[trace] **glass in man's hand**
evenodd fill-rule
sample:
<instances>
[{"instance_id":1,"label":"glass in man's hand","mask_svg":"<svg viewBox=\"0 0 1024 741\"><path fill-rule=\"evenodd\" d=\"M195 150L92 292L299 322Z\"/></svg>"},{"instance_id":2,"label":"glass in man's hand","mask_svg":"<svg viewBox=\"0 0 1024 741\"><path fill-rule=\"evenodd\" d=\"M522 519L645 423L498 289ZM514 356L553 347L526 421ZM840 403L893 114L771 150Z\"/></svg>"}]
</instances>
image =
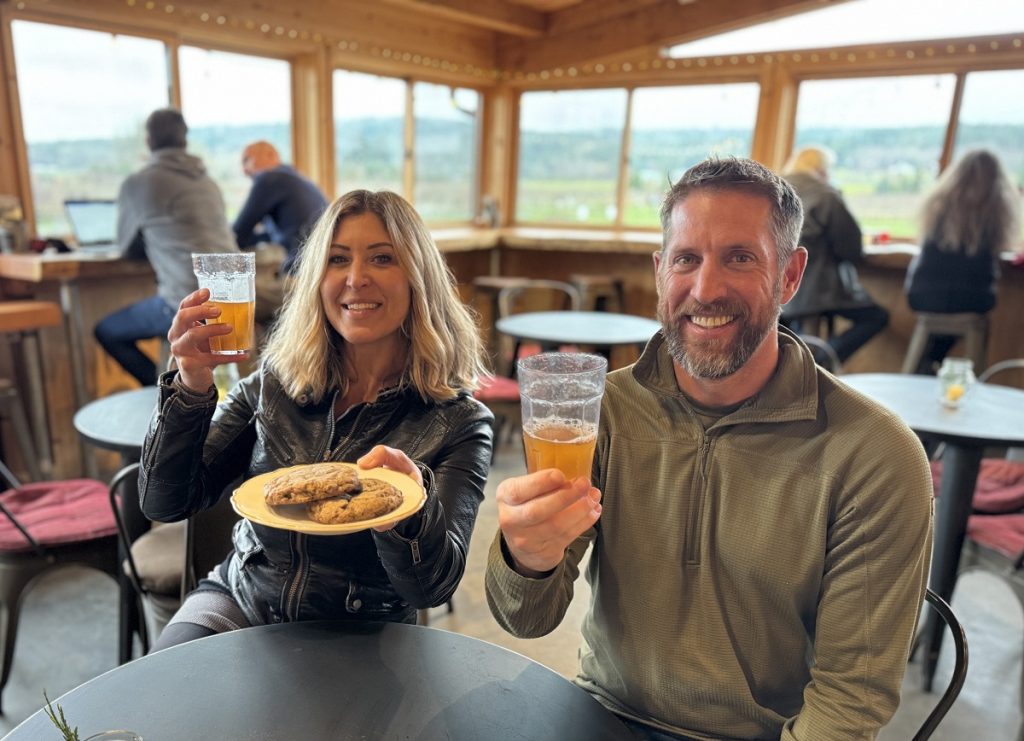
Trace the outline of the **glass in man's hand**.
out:
<instances>
[{"instance_id":1,"label":"glass in man's hand","mask_svg":"<svg viewBox=\"0 0 1024 741\"><path fill-rule=\"evenodd\" d=\"M533 473L546 468L558 468L569 480L579 477L590 478L607 365L605 357L581 353L543 353L519 360L517 368L521 397L524 444L528 472Z\"/></svg>"}]
</instances>

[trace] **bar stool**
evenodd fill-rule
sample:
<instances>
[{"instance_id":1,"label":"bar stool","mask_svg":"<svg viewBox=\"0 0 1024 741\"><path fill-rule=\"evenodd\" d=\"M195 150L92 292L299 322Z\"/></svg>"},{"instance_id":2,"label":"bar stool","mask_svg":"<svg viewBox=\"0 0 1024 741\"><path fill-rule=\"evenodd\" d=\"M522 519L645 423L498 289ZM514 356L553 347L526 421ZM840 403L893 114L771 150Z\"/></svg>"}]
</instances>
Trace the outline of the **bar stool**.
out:
<instances>
[{"instance_id":1,"label":"bar stool","mask_svg":"<svg viewBox=\"0 0 1024 741\"><path fill-rule=\"evenodd\" d=\"M43 381L41 348L39 338L39 330L45 327L58 326L62 324L62 313L59 305L52 302L34 300L0 301L0 334L19 349L14 361L21 367L21 374L28 389L27 402L35 439L35 447L42 477L51 478L53 471L53 460L47 416L47 407Z\"/></svg>"},{"instance_id":2,"label":"bar stool","mask_svg":"<svg viewBox=\"0 0 1024 741\"><path fill-rule=\"evenodd\" d=\"M968 313L928 313L922 312L917 314L917 320L902 368L902 373L913 373L917 367L924 352L927 340L932 335L950 335L965 339L967 356L973 360L975 372L979 372L984 369L987 350L987 341L989 320L987 314Z\"/></svg>"},{"instance_id":3,"label":"bar stool","mask_svg":"<svg viewBox=\"0 0 1024 741\"><path fill-rule=\"evenodd\" d=\"M607 311L621 313L625 311L625 296L624 281L620 278L616 278L605 275L581 274L570 274L569 283L575 287L580 293L584 310L595 311Z\"/></svg>"},{"instance_id":4,"label":"bar stool","mask_svg":"<svg viewBox=\"0 0 1024 741\"><path fill-rule=\"evenodd\" d=\"M472 280L473 293L472 298L473 305L481 315L487 329L487 350L492 363L497 362L499 352L496 332L494 325L500 315L498 297L503 288L520 286L530 282L529 278L518 276L496 276L486 275L477 277Z\"/></svg>"},{"instance_id":5,"label":"bar stool","mask_svg":"<svg viewBox=\"0 0 1024 741\"><path fill-rule=\"evenodd\" d=\"M19 446L21 455L33 481L39 481L42 477L35 449L23 404L19 394L9 378L0 378L0 412L9 423Z\"/></svg>"}]
</instances>

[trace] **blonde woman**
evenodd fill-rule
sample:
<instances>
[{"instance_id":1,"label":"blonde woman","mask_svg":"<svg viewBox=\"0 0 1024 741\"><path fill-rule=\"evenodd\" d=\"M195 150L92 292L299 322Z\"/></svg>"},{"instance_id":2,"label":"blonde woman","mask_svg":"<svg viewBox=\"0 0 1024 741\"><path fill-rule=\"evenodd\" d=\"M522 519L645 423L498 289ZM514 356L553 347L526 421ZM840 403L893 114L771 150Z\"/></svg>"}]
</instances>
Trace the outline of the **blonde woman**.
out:
<instances>
[{"instance_id":1,"label":"blonde woman","mask_svg":"<svg viewBox=\"0 0 1024 741\"><path fill-rule=\"evenodd\" d=\"M829 184L829 170L834 157L828 150L818 147L804 147L793 154L781 173L799 195L804 209L804 218L799 242L808 252L807 267L797 294L783 309L783 321L797 332L801 331L800 321L826 313L847 319L852 325L843 332L827 339L839 359L843 363L873 337L884 329L888 322L888 311L876 304L859 283L854 264L862 259L862 232L839 192Z\"/></svg>"},{"instance_id":2,"label":"blonde woman","mask_svg":"<svg viewBox=\"0 0 1024 741\"><path fill-rule=\"evenodd\" d=\"M186 600L154 646L154 650L226 630L276 622L316 619L415 621L416 609L442 604L452 596L463 574L470 538L489 467L491 447L491 414L470 395L482 366L482 348L474 321L458 297L452 276L421 218L405 200L390 192L353 191L339 198L322 216L303 249L294 286L269 339L259 369L238 384L218 407L211 372L225 358L209 353L209 338L229 331L204 321L217 315L201 289L182 301L168 336L179 369L160 378L160 410L145 442L140 480L143 510L152 520L177 521L214 504L232 481L293 465L323 461L352 461L364 467L383 466L408 473L424 484L428 495L424 508L385 532L372 530L343 536L311 536L242 521L234 530L234 548Z\"/></svg>"},{"instance_id":3,"label":"blonde woman","mask_svg":"<svg viewBox=\"0 0 1024 741\"><path fill-rule=\"evenodd\" d=\"M999 274L999 255L1018 239L1019 194L995 156L985 149L967 152L955 165L944 172L927 198L922 209L923 246L909 268L905 288L909 304L915 311L938 313L988 313L996 303L996 287ZM956 342L956 336L932 335L916 371L920 374L931 374Z\"/></svg>"}]
</instances>

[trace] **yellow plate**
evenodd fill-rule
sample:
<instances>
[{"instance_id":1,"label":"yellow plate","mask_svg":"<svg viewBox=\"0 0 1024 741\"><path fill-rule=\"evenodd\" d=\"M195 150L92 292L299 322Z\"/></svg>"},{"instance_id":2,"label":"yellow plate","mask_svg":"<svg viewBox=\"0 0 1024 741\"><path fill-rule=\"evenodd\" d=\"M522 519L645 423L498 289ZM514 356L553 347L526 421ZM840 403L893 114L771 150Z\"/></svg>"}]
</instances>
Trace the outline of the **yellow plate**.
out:
<instances>
[{"instance_id":1,"label":"yellow plate","mask_svg":"<svg viewBox=\"0 0 1024 741\"><path fill-rule=\"evenodd\" d=\"M363 469L354 466L360 478L374 478L389 482L403 493L403 502L394 510L377 518L342 524L320 524L309 518L305 504L270 506L265 501L264 486L269 480L284 473L306 467L301 465L280 469L253 477L234 490L231 496L232 506L238 514L256 524L314 535L342 535L361 531L369 528L383 526L405 519L419 510L424 504L426 497L423 488L406 474L383 468Z\"/></svg>"}]
</instances>

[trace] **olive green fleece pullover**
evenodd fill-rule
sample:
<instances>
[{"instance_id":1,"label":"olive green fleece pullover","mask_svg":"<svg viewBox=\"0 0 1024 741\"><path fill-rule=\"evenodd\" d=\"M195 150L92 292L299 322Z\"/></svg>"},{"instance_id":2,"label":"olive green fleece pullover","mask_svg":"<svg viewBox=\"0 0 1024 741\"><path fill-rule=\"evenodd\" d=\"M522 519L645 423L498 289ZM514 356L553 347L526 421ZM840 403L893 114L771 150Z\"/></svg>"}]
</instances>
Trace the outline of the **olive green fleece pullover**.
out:
<instances>
[{"instance_id":1,"label":"olive green fleece pullover","mask_svg":"<svg viewBox=\"0 0 1024 741\"><path fill-rule=\"evenodd\" d=\"M808 350L782 329L777 371L761 392L704 431L677 385L659 332L635 365L608 375L593 478L604 495L599 523L571 546L560 566L544 579L523 578L508 567L499 534L491 548L485 587L493 615L505 629L522 638L547 634L560 622L572 595L579 563L590 543L593 548L586 575L592 587L591 604L583 623L578 684L615 712L669 731L703 739L772 739L818 741L871 739L894 713L927 578L931 550L932 488L926 459L918 439L897 417L814 365Z\"/></svg>"}]
</instances>

